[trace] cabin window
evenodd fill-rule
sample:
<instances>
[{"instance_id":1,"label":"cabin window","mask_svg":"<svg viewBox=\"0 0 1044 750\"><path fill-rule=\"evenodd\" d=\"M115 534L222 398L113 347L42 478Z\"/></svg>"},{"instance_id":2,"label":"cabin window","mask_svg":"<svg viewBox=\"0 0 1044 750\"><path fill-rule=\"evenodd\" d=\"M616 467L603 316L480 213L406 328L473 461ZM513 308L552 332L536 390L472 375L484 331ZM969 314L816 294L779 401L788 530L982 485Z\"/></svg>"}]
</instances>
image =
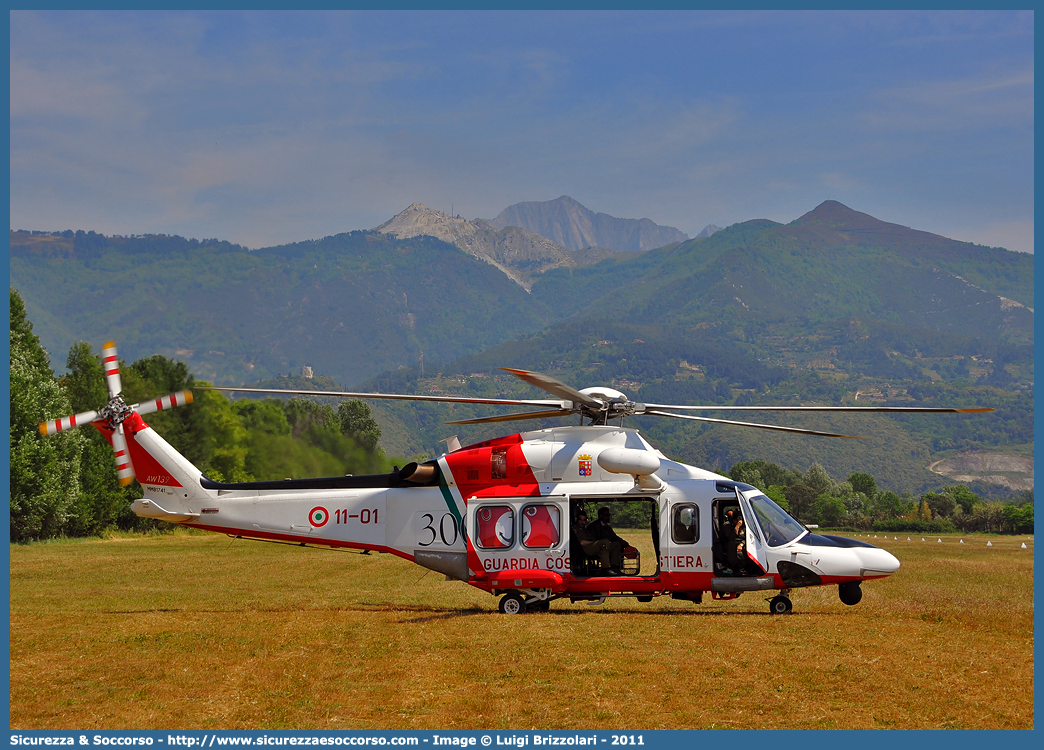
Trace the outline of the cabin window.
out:
<instances>
[{"instance_id":1,"label":"cabin window","mask_svg":"<svg viewBox=\"0 0 1044 750\"><path fill-rule=\"evenodd\" d=\"M684 504L674 506L672 517L672 538L675 543L682 544L690 544L699 541L699 510L697 506L692 504Z\"/></svg>"},{"instance_id":2,"label":"cabin window","mask_svg":"<svg viewBox=\"0 0 1044 750\"><path fill-rule=\"evenodd\" d=\"M528 548L548 548L558 546L560 539L561 518L559 508L554 505L541 505L527 505L522 512L522 544Z\"/></svg>"},{"instance_id":3,"label":"cabin window","mask_svg":"<svg viewBox=\"0 0 1044 750\"><path fill-rule=\"evenodd\" d=\"M502 505L493 505L479 508L476 513L477 521L477 542L479 547L490 549L501 549L511 547L514 543L514 511L510 506Z\"/></svg>"}]
</instances>

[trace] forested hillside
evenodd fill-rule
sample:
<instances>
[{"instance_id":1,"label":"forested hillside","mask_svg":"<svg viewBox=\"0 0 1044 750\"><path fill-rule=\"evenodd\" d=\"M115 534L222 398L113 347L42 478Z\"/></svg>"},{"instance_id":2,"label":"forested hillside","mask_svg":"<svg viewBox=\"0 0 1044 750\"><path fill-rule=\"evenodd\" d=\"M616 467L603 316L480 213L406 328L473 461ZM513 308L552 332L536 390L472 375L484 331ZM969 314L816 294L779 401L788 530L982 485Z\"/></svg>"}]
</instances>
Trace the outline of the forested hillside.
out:
<instances>
[{"instance_id":1,"label":"forested hillside","mask_svg":"<svg viewBox=\"0 0 1044 750\"><path fill-rule=\"evenodd\" d=\"M194 374L230 386L297 374L305 364L328 381L361 390L521 394L528 389L496 369L505 366L544 371L578 387L606 384L648 402L736 405L773 403L979 405L998 409L985 416L819 418L819 425L869 437L866 441L835 442L680 422L636 421L664 451L681 460L714 468L762 458L798 469L819 461L833 476L872 470L883 488L920 492L948 481L928 468L976 464L957 456L997 454L1016 467L1006 474L961 471L985 495L1032 487L1033 408L1033 256L956 241L885 222L829 200L788 225L754 219L701 238L582 268L558 268L537 276L529 294L497 269L431 237L400 240L371 232L353 232L319 240L251 251L223 242L164 237L109 238L91 233L12 233L11 276L48 351L64 352L76 341L117 339L121 352L133 360L158 354L183 361ZM486 412L460 407L374 405L387 451L399 455L440 452L440 440L458 431L443 422ZM503 432L503 425L459 429L464 441Z\"/></svg>"},{"instance_id":2,"label":"forested hillside","mask_svg":"<svg viewBox=\"0 0 1044 750\"><path fill-rule=\"evenodd\" d=\"M863 445L798 436L767 435L735 427L702 429L687 422L681 425L646 417L635 420L655 442L673 453L706 455L703 464L762 489L804 522L863 529L945 531L1027 531L1033 528L1033 491L1005 494L1006 502L988 502L967 485L944 484L915 496L909 488L918 482L917 472L925 450L913 431L880 415L869 419L846 415L825 419L831 429L872 434L874 439ZM108 398L101 361L86 342L73 345L66 361L68 373L57 379L16 291L11 291L11 538L16 541L99 534L112 529L150 530L167 526L132 514L129 503L141 495L141 486L118 487L111 446L90 426L44 438L35 427L38 421L98 407ZM386 472L391 464L379 447L381 428L363 401L315 399L228 399L218 392L196 389L196 400L186 407L148 415L148 423L208 476L227 481ZM701 347L635 339L629 347L608 341L582 342L619 366L630 360L648 379L645 384L629 383L661 402L696 396L705 403L729 404L733 397L732 378L753 386L742 393L792 388L785 371L755 364L737 351L721 352L718 367L701 370L685 360L709 354ZM476 372L422 379L409 369L380 377L374 385L381 391L526 395L527 387L503 373ZM155 355L120 365L125 399L130 403L199 384L183 363ZM475 415L481 408L423 404L379 407L378 418L418 434L438 434L442 420ZM330 388L330 382L322 378L279 378L275 386ZM465 443L495 434L502 426L461 427ZM735 462L732 457L745 438L756 459ZM631 329L619 327L598 331L602 335L633 334ZM482 367L481 356L457 363L465 368ZM596 373L606 363L587 360L584 369ZM906 455L912 457L913 475L902 475ZM805 471L799 468L809 456L815 458ZM537 356L536 349L518 355ZM897 481L903 490L889 489Z\"/></svg>"},{"instance_id":3,"label":"forested hillside","mask_svg":"<svg viewBox=\"0 0 1044 750\"><path fill-rule=\"evenodd\" d=\"M95 535L110 529L170 529L167 524L137 517L129 510L132 501L143 496L139 483L120 488L112 449L99 432L88 425L44 438L37 429L39 422L99 408L109 399L100 357L83 341L73 345L66 360L67 374L57 377L26 313L21 297L11 290L11 540L20 541L57 537ZM343 401L335 408L305 399L231 401L219 392L197 390L192 405L147 415L147 423L212 480L237 481L387 472L393 464L378 446L381 430L363 401ZM124 400L130 404L206 383L196 381L185 364L155 354L130 363L120 362Z\"/></svg>"},{"instance_id":4,"label":"forested hillside","mask_svg":"<svg viewBox=\"0 0 1044 750\"><path fill-rule=\"evenodd\" d=\"M312 241L252 251L233 245L171 237L122 238L70 232L70 238L12 233L11 283L22 295L46 349L65 352L75 340L103 341L116 337L121 350L132 358L157 353L185 360L198 375L226 383L241 383L311 366L343 383L354 383L386 370L428 361L446 361L542 328L550 318L544 307L494 267L428 236L401 240L370 232L354 232Z\"/></svg>"},{"instance_id":5,"label":"forested hillside","mask_svg":"<svg viewBox=\"0 0 1044 750\"><path fill-rule=\"evenodd\" d=\"M997 450L1030 457L1033 443L1033 391L992 385L989 370L934 384L928 375L918 371L917 378L779 366L760 360L748 345L668 327L642 326L583 320L560 324L538 335L453 362L422 379L414 368L386 374L364 385L363 389L384 392L450 393L471 396L545 397L497 368L518 367L546 372L578 388L610 384L642 402L720 405L783 404L989 406L997 411L974 415L799 415L720 412L708 416L837 431L867 437L859 441L777 434L758 430L649 417L629 419L670 457L709 468L727 468L734 463L762 459L804 471L813 461L822 464L836 477L863 470L873 473L886 490L920 492L945 486L947 478L928 471L932 458L967 451ZM447 426L447 421L498 413L495 408L457 405L373 403L374 412L384 428L386 448L400 454L441 452L439 440L457 432L464 443L490 438L507 430L554 426L555 420L472 426ZM1023 484L993 488L1002 497ZM977 486L978 493L994 496L989 486Z\"/></svg>"}]
</instances>

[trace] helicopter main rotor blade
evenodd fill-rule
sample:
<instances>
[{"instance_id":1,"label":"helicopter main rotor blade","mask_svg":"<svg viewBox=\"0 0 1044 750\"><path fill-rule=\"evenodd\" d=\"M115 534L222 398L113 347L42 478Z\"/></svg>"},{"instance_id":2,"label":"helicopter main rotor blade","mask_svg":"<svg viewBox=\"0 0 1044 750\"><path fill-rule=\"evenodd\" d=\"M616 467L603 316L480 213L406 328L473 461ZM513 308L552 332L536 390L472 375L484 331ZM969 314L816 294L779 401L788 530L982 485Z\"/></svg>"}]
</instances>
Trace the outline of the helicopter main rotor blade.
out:
<instances>
[{"instance_id":1,"label":"helicopter main rotor blade","mask_svg":"<svg viewBox=\"0 0 1044 750\"><path fill-rule=\"evenodd\" d=\"M76 427L87 424L97 419L99 415L99 411L89 411L66 417L40 422L38 428L41 435L48 436Z\"/></svg>"},{"instance_id":2,"label":"helicopter main rotor blade","mask_svg":"<svg viewBox=\"0 0 1044 750\"><path fill-rule=\"evenodd\" d=\"M528 412L477 418L447 422L446 424L458 425L467 424L474 424L520 420L546 418L571 415L577 413L576 410L568 409L558 409L539 412Z\"/></svg>"},{"instance_id":3,"label":"helicopter main rotor blade","mask_svg":"<svg viewBox=\"0 0 1044 750\"><path fill-rule=\"evenodd\" d=\"M441 402L447 403L495 404L504 405L562 407L562 400L540 399L512 399L400 394L392 394L284 389L248 388L208 386L193 386L198 389L246 393L259 393L353 398L358 399L380 399Z\"/></svg>"},{"instance_id":4,"label":"helicopter main rotor blade","mask_svg":"<svg viewBox=\"0 0 1044 750\"><path fill-rule=\"evenodd\" d=\"M120 394L122 390L122 385L118 365L118 357L115 342L110 340L103 345L102 354L102 360L109 397L112 398Z\"/></svg>"},{"instance_id":5,"label":"helicopter main rotor blade","mask_svg":"<svg viewBox=\"0 0 1044 750\"><path fill-rule=\"evenodd\" d=\"M132 405L131 408L140 415L147 414L193 403L193 396L191 391L187 390L182 390L156 399Z\"/></svg>"},{"instance_id":6,"label":"helicopter main rotor blade","mask_svg":"<svg viewBox=\"0 0 1044 750\"><path fill-rule=\"evenodd\" d=\"M511 368L499 368L514 375L523 381L565 400L591 407L602 408L602 402L589 396L554 378L537 372Z\"/></svg>"},{"instance_id":7,"label":"helicopter main rotor blade","mask_svg":"<svg viewBox=\"0 0 1044 750\"><path fill-rule=\"evenodd\" d=\"M818 436L852 439L867 439L862 436L852 436L835 433L774 425L727 420L670 413L662 411L647 411L643 415L663 416L689 420L748 427Z\"/></svg>"},{"instance_id":8,"label":"helicopter main rotor blade","mask_svg":"<svg viewBox=\"0 0 1044 750\"><path fill-rule=\"evenodd\" d=\"M127 486L134 480L135 476L124 432L123 424L121 422L112 433L112 445L115 455L117 467L118 482L121 487Z\"/></svg>"},{"instance_id":9,"label":"helicopter main rotor blade","mask_svg":"<svg viewBox=\"0 0 1044 750\"><path fill-rule=\"evenodd\" d=\"M694 411L774 411L841 412L944 413L976 413L994 411L994 408L983 407L969 408L937 407L874 406L774 406L770 405L764 406L755 405L741 406L715 405L709 406L692 406L655 404L645 403L646 414L650 413L650 409L660 410L664 409Z\"/></svg>"}]
</instances>

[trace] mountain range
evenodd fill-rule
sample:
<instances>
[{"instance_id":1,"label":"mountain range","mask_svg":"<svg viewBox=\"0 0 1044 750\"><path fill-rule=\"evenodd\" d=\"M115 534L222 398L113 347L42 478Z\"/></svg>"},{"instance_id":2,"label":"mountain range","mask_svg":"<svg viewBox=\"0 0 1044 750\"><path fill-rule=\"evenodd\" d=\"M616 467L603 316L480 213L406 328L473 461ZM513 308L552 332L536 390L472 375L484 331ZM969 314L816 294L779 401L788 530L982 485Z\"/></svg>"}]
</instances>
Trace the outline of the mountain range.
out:
<instances>
[{"instance_id":1,"label":"mountain range","mask_svg":"<svg viewBox=\"0 0 1044 750\"><path fill-rule=\"evenodd\" d=\"M413 204L373 230L402 240L419 236L430 236L457 247L465 253L491 264L528 291L536 276L552 268L590 265L615 255L615 251L604 248L584 248L574 252L533 231L514 225L497 228L482 219L470 221L428 208L422 204Z\"/></svg>"},{"instance_id":2,"label":"mountain range","mask_svg":"<svg viewBox=\"0 0 1044 750\"><path fill-rule=\"evenodd\" d=\"M829 200L789 224L755 220L641 252L595 250L586 255L532 231L451 217L415 204L376 229L254 250L222 242L163 236L107 237L90 232L11 232L11 285L22 293L31 321L59 370L72 342L116 339L126 360L159 353L186 361L198 378L239 385L299 372L306 365L348 387L475 393L526 391L495 373L501 365L545 371L579 387L606 383L649 402L733 404L807 400L830 403L981 402L1002 407L990 421L895 419L872 423L900 452L889 459L895 486L918 488L939 480L926 467L956 451L981 448L1024 453L1032 447L1033 329L1033 256L956 241L876 219ZM797 442L683 424L641 426L678 458L710 466L756 457L804 462L817 455L836 470L886 459L799 438ZM391 453L434 452L447 431L440 422L482 410L377 406ZM468 427L461 439L486 434Z\"/></svg>"},{"instance_id":3,"label":"mountain range","mask_svg":"<svg viewBox=\"0 0 1044 750\"><path fill-rule=\"evenodd\" d=\"M508 207L488 223L497 228L520 227L552 240L560 245L575 251L593 247L601 247L628 252L641 252L688 240L689 236L673 227L658 225L648 219L624 219L592 211L567 195L551 201L518 203Z\"/></svg>"}]
</instances>

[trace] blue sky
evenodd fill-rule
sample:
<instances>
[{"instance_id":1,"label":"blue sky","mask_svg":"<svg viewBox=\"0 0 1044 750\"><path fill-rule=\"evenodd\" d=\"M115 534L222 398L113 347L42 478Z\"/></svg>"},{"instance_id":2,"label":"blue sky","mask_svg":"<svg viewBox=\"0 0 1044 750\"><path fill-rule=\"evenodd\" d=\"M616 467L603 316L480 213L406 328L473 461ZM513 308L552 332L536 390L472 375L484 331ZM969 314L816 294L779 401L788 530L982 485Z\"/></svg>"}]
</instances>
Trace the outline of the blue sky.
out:
<instances>
[{"instance_id":1,"label":"blue sky","mask_svg":"<svg viewBox=\"0 0 1044 750\"><path fill-rule=\"evenodd\" d=\"M595 211L671 225L694 236L704 227L763 217L787 223L829 198L889 221L963 240L1028 252L1033 251L1033 12L214 12L11 12L11 226L26 229L91 229L108 234L164 233L219 238L257 247L374 227L415 201L470 218L491 218L512 203L570 195Z\"/></svg>"}]
</instances>

